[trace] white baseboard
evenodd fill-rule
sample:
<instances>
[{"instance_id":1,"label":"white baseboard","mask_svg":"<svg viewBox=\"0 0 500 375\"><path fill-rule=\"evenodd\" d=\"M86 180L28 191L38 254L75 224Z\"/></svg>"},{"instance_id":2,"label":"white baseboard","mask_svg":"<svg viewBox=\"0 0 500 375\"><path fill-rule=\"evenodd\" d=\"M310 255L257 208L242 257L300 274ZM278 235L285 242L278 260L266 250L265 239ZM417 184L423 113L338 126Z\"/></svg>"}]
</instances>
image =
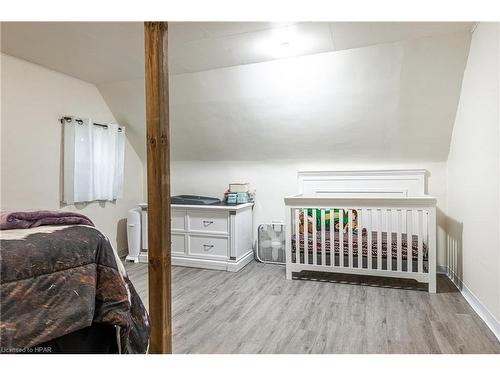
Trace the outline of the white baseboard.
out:
<instances>
[{"instance_id":1,"label":"white baseboard","mask_svg":"<svg viewBox=\"0 0 500 375\"><path fill-rule=\"evenodd\" d=\"M450 270L445 266L438 266L438 273L442 273L446 274L449 279L454 283L461 293L465 299L473 309L485 323L500 342L500 322L497 321L495 317L479 300L454 272Z\"/></svg>"},{"instance_id":2,"label":"white baseboard","mask_svg":"<svg viewBox=\"0 0 500 375\"><path fill-rule=\"evenodd\" d=\"M254 259L254 253L252 249L236 261L228 260L218 260L195 258L186 257L173 255L171 258L171 262L173 266L177 266L212 269L215 270L220 270L232 272L237 272L245 266ZM142 263L148 263L147 253L140 252L142 253L139 256L139 261Z\"/></svg>"},{"instance_id":3,"label":"white baseboard","mask_svg":"<svg viewBox=\"0 0 500 375\"><path fill-rule=\"evenodd\" d=\"M140 256L134 256L128 255L125 257L125 261L130 261L136 263L140 262L139 257Z\"/></svg>"},{"instance_id":4,"label":"white baseboard","mask_svg":"<svg viewBox=\"0 0 500 375\"><path fill-rule=\"evenodd\" d=\"M447 267L443 265L438 265L437 264L436 269L437 274L447 274Z\"/></svg>"},{"instance_id":5,"label":"white baseboard","mask_svg":"<svg viewBox=\"0 0 500 375\"><path fill-rule=\"evenodd\" d=\"M202 268L209 269L227 271L227 261L212 260L208 259L193 258L174 256L172 256L171 261L173 266L178 266L198 268Z\"/></svg>"},{"instance_id":6,"label":"white baseboard","mask_svg":"<svg viewBox=\"0 0 500 375\"><path fill-rule=\"evenodd\" d=\"M148 255L147 251L142 251L142 249L139 255L139 262L142 263L148 263Z\"/></svg>"},{"instance_id":7,"label":"white baseboard","mask_svg":"<svg viewBox=\"0 0 500 375\"><path fill-rule=\"evenodd\" d=\"M247 265L250 262L254 259L254 253L253 249L251 250L250 250L237 261L229 261L227 264L227 271L232 272L237 272Z\"/></svg>"}]
</instances>

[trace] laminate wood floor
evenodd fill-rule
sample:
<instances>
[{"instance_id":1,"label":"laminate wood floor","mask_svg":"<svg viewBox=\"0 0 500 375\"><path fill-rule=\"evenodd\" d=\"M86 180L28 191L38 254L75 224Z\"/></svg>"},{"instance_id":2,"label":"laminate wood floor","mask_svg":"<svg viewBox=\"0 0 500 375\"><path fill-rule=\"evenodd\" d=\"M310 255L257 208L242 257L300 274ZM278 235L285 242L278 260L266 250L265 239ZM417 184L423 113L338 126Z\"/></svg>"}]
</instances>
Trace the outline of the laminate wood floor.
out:
<instances>
[{"instance_id":1,"label":"laminate wood floor","mask_svg":"<svg viewBox=\"0 0 500 375\"><path fill-rule=\"evenodd\" d=\"M172 267L173 290L173 353L500 353L500 343L445 275L438 275L438 294L430 295L418 284L387 279L351 277L331 274L300 274L297 279L286 281L284 267L253 262L237 273L181 267ZM147 264L125 263L130 277L146 306L148 302L147 283Z\"/></svg>"}]
</instances>

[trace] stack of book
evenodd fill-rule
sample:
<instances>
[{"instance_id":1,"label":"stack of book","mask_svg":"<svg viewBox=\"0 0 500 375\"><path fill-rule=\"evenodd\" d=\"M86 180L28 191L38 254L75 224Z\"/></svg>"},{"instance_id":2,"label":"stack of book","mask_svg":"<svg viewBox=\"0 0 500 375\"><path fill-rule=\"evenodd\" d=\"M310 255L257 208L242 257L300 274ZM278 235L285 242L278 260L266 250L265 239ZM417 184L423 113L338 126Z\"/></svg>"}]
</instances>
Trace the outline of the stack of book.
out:
<instances>
[{"instance_id":1,"label":"stack of book","mask_svg":"<svg viewBox=\"0 0 500 375\"><path fill-rule=\"evenodd\" d=\"M229 192L232 193L248 193L249 191L249 183L232 183L230 184L229 185Z\"/></svg>"},{"instance_id":2,"label":"stack of book","mask_svg":"<svg viewBox=\"0 0 500 375\"><path fill-rule=\"evenodd\" d=\"M241 204L250 202L249 187L249 183L231 183L229 186L228 192L226 196L226 200L227 204Z\"/></svg>"}]
</instances>

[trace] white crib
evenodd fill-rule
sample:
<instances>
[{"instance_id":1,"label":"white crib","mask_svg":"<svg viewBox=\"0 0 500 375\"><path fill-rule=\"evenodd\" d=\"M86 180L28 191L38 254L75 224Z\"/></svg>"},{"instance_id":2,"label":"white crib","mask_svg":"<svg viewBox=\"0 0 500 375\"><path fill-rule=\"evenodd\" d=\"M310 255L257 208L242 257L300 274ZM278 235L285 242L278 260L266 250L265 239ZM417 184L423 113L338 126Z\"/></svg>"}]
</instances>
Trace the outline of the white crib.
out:
<instances>
[{"instance_id":1,"label":"white crib","mask_svg":"<svg viewBox=\"0 0 500 375\"><path fill-rule=\"evenodd\" d=\"M419 282L428 283L429 292L436 293L436 199L425 194L426 170L379 170L368 171L298 172L300 194L285 198L286 214L286 279L292 279L292 272L309 271L330 272L414 279ZM335 228L333 217L335 210L340 223L347 223L346 228ZM310 219L310 224L301 225L305 218ZM330 227L327 227L326 218L330 214ZM357 231L352 227L357 223Z\"/></svg>"}]
</instances>

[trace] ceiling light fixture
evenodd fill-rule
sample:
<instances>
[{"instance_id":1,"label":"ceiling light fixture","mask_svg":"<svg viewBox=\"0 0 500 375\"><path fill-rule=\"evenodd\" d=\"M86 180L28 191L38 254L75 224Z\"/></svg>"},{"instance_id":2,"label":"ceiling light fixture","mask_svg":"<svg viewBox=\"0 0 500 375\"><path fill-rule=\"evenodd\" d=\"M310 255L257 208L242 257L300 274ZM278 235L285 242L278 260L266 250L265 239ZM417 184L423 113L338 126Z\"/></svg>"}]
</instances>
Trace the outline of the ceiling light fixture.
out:
<instances>
[{"instance_id":1,"label":"ceiling light fixture","mask_svg":"<svg viewBox=\"0 0 500 375\"><path fill-rule=\"evenodd\" d=\"M271 35L259 44L259 49L261 53L276 59L296 56L302 54L306 48L306 40L298 34L296 26L290 26L288 27L284 27L273 29L271 31Z\"/></svg>"}]
</instances>

